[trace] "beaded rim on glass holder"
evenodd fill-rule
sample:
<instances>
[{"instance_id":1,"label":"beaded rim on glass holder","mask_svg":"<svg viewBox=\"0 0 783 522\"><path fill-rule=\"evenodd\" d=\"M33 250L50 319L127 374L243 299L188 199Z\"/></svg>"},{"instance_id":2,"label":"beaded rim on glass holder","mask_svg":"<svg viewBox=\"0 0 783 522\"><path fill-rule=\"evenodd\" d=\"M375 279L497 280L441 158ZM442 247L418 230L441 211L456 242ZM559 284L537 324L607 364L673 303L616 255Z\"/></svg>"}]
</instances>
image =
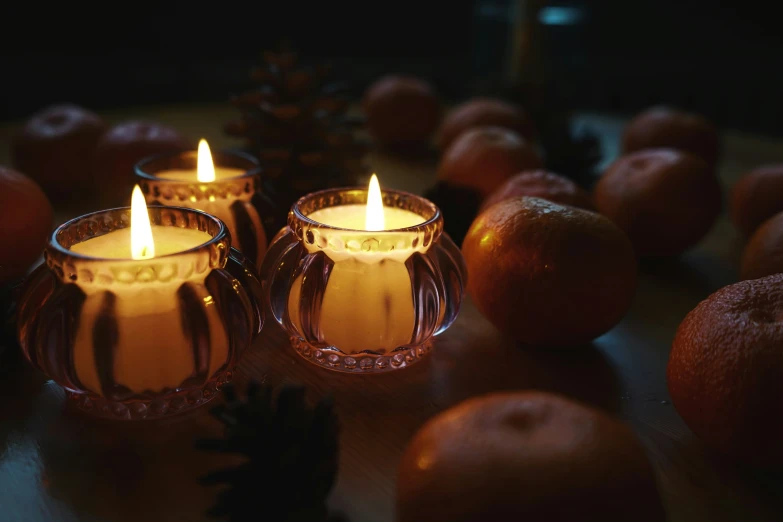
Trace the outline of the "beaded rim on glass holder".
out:
<instances>
[{"instance_id":1,"label":"beaded rim on glass holder","mask_svg":"<svg viewBox=\"0 0 783 522\"><path fill-rule=\"evenodd\" d=\"M187 151L157 155L144 159L135 165L134 170L143 193L167 201L196 201L217 198L238 197L244 194L251 194L260 189L262 169L255 158L241 151L219 151L211 153L215 166L244 169L243 173L237 176L219 179L209 182L190 181L171 179L156 176L158 172L174 169L191 169L195 171L197 167L197 151Z\"/></svg>"},{"instance_id":2,"label":"beaded rim on glass holder","mask_svg":"<svg viewBox=\"0 0 783 522\"><path fill-rule=\"evenodd\" d=\"M348 188L346 189L329 189L304 196L293 205L288 217L288 228L310 249L328 249L334 252L376 252L380 254L391 254L407 249L425 250L438 240L443 231L443 217L437 206L420 196L402 191L386 190L382 192L384 206L398 208L410 211L422 217L423 222L409 227L379 231L372 231L342 228L318 222L308 217L311 213L322 209L345 205L365 205L367 200L367 188Z\"/></svg>"},{"instance_id":3,"label":"beaded rim on glass holder","mask_svg":"<svg viewBox=\"0 0 783 522\"><path fill-rule=\"evenodd\" d=\"M130 206L95 212L75 218L59 226L53 233L44 253L45 263L65 282L75 282L104 284L121 283L147 283L157 281L165 282L174 279L184 279L207 270L224 267L230 250L230 235L222 221L202 211L181 207L149 206L150 224L199 230L213 236L208 241L193 248L144 260L136 260L128 258L107 258L83 255L69 249L73 245L130 226Z\"/></svg>"}]
</instances>

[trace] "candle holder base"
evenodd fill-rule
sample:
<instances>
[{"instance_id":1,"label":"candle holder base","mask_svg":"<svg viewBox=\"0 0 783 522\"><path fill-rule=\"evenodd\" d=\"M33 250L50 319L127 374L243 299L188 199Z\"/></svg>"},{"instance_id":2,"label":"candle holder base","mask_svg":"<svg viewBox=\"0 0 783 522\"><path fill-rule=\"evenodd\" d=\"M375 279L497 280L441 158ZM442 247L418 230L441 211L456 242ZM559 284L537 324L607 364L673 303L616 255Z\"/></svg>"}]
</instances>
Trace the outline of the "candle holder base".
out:
<instances>
[{"instance_id":1,"label":"candle holder base","mask_svg":"<svg viewBox=\"0 0 783 522\"><path fill-rule=\"evenodd\" d=\"M125 401L112 401L100 396L90 393L78 393L66 389L66 396L76 408L95 416L115 420L152 420L179 414L198 408L216 397L221 388L231 381L232 374L231 370L217 375L200 388L190 389L164 394L159 397L144 399L133 399Z\"/></svg>"},{"instance_id":2,"label":"candle holder base","mask_svg":"<svg viewBox=\"0 0 783 522\"><path fill-rule=\"evenodd\" d=\"M292 336L290 340L294 351L303 358L311 363L333 371L361 374L375 374L399 370L410 366L420 361L430 353L433 344L432 339L418 346L406 346L385 354L381 354L369 351L351 354L346 354L335 347L314 347L298 336Z\"/></svg>"}]
</instances>

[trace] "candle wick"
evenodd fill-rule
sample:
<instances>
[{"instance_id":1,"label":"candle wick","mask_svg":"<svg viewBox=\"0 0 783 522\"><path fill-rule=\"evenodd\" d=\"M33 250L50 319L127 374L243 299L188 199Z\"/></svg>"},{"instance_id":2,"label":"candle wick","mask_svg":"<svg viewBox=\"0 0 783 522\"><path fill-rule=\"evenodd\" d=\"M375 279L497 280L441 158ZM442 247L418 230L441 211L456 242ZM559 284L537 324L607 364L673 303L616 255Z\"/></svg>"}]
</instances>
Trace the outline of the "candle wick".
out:
<instances>
[{"instance_id":1,"label":"candle wick","mask_svg":"<svg viewBox=\"0 0 783 522\"><path fill-rule=\"evenodd\" d=\"M141 253L141 257L146 257L147 255L147 248L145 245L142 249Z\"/></svg>"}]
</instances>

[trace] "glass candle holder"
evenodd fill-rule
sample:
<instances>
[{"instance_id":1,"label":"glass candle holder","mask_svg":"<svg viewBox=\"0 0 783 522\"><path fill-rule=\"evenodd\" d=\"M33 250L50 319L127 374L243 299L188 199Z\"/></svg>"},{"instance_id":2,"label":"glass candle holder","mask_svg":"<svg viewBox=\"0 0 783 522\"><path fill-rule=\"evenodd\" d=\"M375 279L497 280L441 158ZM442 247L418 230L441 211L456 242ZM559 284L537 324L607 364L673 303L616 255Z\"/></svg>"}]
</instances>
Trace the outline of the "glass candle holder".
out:
<instances>
[{"instance_id":1,"label":"glass candle holder","mask_svg":"<svg viewBox=\"0 0 783 522\"><path fill-rule=\"evenodd\" d=\"M382 193L384 205L413 212L422 218L421 224L394 230L373 231L344 229L314 221L307 216L317 211L347 205L365 205L368 189L331 189L307 195L294 204L289 214L287 227L280 231L270 246L263 266L267 295L274 318L290 333L292 346L298 354L310 362L332 370L355 373L374 373L398 370L413 364L429 353L434 336L446 330L456 318L463 298L466 270L460 250L443 231L443 218L438 208L426 199L408 193L387 190Z\"/></svg>"},{"instance_id":2,"label":"glass candle holder","mask_svg":"<svg viewBox=\"0 0 783 522\"><path fill-rule=\"evenodd\" d=\"M130 208L122 208L97 212L66 222L55 231L44 253L45 262L30 275L22 290L18 315L18 335L25 358L65 389L68 397L80 408L100 416L118 419L150 419L184 411L209 401L230 378L242 351L248 347L263 325L261 285L252 266L241 253L231 248L226 226L215 217L190 209L171 207L149 207L149 217L154 226L204 231L207 242L180 252L140 260L91 257L70 250L80 243L130 226Z\"/></svg>"},{"instance_id":3,"label":"glass candle holder","mask_svg":"<svg viewBox=\"0 0 783 522\"><path fill-rule=\"evenodd\" d=\"M274 204L263 195L260 166L253 157L240 152L216 152L212 154L216 179L210 182L198 182L197 176L198 151L187 151L156 156L140 161L135 168L136 179L149 205L179 206L196 209L218 217L228 226L232 239L232 245L259 267L267 249L266 230L274 216Z\"/></svg>"}]
</instances>

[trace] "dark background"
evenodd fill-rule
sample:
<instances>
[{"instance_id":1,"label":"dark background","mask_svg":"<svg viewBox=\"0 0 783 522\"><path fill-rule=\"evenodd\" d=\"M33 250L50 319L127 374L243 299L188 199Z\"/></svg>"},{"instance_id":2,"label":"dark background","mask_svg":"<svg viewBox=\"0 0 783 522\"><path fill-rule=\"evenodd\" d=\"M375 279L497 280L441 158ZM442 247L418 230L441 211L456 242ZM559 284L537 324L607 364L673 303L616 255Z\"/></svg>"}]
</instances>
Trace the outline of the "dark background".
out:
<instances>
[{"instance_id":1,"label":"dark background","mask_svg":"<svg viewBox=\"0 0 783 522\"><path fill-rule=\"evenodd\" d=\"M51 102L75 102L97 110L134 105L223 100L247 86L247 72L263 49L274 47L282 38L290 38L303 55L312 59L332 58L343 76L352 81L358 92L376 76L389 72L410 72L431 79L446 97L455 100L473 94L498 92L509 87L505 71L513 13L514 0L490 0L437 2L399 0L352 2L116 2L82 6L64 2L49 5L32 2L4 6L0 56L2 67L0 119L20 118ZM599 0L595 1L548 2L541 49L549 76L549 89L563 104L573 108L627 114L654 103L669 103L701 112L723 125L770 134L783 134L783 44L780 2L750 0L735 2L652 0Z\"/></svg>"}]
</instances>

